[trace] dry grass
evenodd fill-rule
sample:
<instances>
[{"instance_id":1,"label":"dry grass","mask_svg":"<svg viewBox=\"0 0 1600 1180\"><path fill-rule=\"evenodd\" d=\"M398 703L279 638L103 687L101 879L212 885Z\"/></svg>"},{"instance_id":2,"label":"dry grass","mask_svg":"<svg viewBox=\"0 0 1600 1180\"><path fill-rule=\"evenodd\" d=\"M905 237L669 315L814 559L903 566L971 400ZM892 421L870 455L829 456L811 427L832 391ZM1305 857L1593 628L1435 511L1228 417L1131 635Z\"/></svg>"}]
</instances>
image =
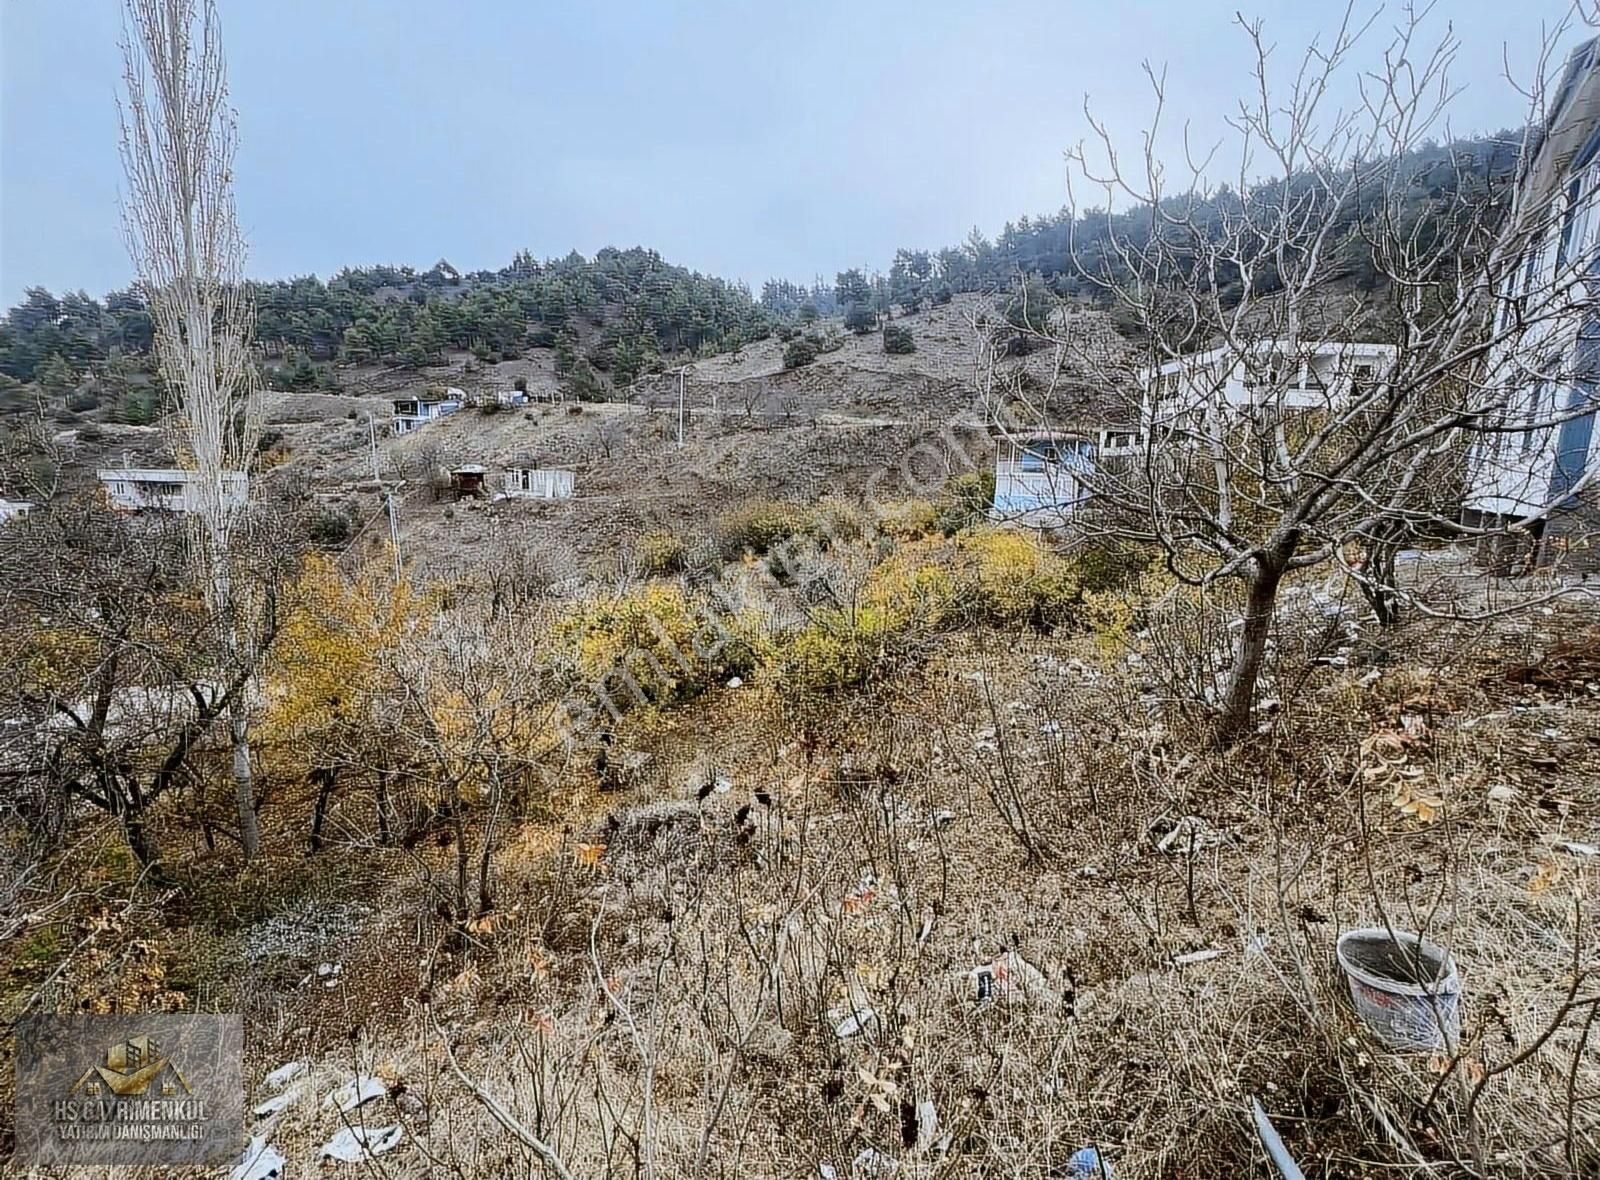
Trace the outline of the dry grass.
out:
<instances>
[{"instance_id":1,"label":"dry grass","mask_svg":"<svg viewBox=\"0 0 1600 1180\"><path fill-rule=\"evenodd\" d=\"M1592 860L1552 850L1549 840L1592 833L1600 808L1592 777L1597 720L1586 699L1537 700L1504 677L1440 679L1427 662L1403 662L1363 687L1364 670L1323 669L1253 746L1226 756L1200 752L1178 720L1150 714L1139 685L1081 641L971 639L913 683L860 700L808 748L781 746L774 704L752 690L724 696L655 741L665 758L651 793L673 801L626 805L564 835L530 835L501 854L502 896L515 899L466 958L444 959L397 1023L361 1027L360 1051L427 1103L395 1165L490 1176L533 1157L461 1085L440 1045L576 1175L765 1176L858 1172L892 1159L902 1175L1059 1176L1074 1151L1094 1143L1129 1177L1238 1176L1260 1166L1247 1101L1260 1097L1308 1175L1578 1176L1595 1167L1600 1058L1585 1046L1597 989ZM1455 1058L1389 1054L1367 1037L1345 1003L1330 951L1337 931L1386 919L1450 945L1467 985L1463 1044ZM1420 711L1427 719L1406 756L1443 805L1431 823L1397 807L1389 782L1362 775L1362 739ZM1189 815L1224 839L1189 856L1157 852L1158 836ZM968 971L998 962L1011 995L979 1005ZM736 785L696 802L697 778L713 766ZM838 1023L865 1008L875 1014L867 1033L841 1040ZM938 1111L938 1131L918 1145L917 1105ZM1558 775L1544 769L1548 744L1567 750ZM1179 967L1174 958L1208 947L1221 955ZM1509 803L1489 800L1494 785L1513 785Z\"/></svg>"},{"instance_id":2,"label":"dry grass","mask_svg":"<svg viewBox=\"0 0 1600 1180\"><path fill-rule=\"evenodd\" d=\"M619 745L652 753L649 779L630 796L599 796L584 786L506 841L497 858L500 906L463 951L447 951L405 872L366 897L379 911L331 990L315 983L253 1000L251 1065L257 1078L293 1054L313 1061L313 1084L271 1131L290 1159L310 1159L339 1121L312 1101L359 1067L392 1085L365 1121L406 1125L407 1141L372 1165L385 1175L540 1176L539 1154L505 1124L546 1146L574 1176L865 1176L892 1162L899 1177L1059 1177L1078 1148L1095 1144L1125 1178L1266 1175L1247 1109L1259 1097L1308 1176L1592 1176L1600 1166L1600 1060L1590 1034L1600 982L1594 907L1596 861L1554 843L1593 840L1600 823L1600 715L1590 669L1570 642L1548 681L1514 674L1588 621L1554 615L1533 634L1417 628L1391 642L1383 669L1320 667L1298 679L1263 733L1227 755L1209 751L1136 665L1088 640L972 634L954 639L931 666L844 701L799 741L774 698L748 686L618 729ZM1455 1056L1393 1055L1374 1043L1351 1014L1331 954L1339 930L1387 920L1450 946L1467 988L1462 1045ZM1186 854L1156 847L1187 816L1221 839ZM985 964L998 974L997 995L979 1004L971 970ZM503 1123L464 1084L453 1063L503 1107ZM840 1022L870 1009L866 1032L840 1039ZM1400 735L1375 767L1372 735Z\"/></svg>"}]
</instances>

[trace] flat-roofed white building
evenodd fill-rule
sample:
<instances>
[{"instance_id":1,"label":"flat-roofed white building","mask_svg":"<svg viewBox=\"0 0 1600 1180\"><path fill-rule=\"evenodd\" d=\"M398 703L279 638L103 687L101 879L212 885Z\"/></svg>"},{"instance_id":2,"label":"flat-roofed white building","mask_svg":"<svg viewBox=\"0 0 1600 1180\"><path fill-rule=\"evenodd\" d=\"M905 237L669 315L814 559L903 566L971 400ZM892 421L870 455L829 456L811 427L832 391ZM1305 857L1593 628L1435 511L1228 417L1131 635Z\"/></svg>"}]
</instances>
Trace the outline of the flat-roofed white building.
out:
<instances>
[{"instance_id":1,"label":"flat-roofed white building","mask_svg":"<svg viewBox=\"0 0 1600 1180\"><path fill-rule=\"evenodd\" d=\"M197 472L181 469L116 468L99 470L98 475L107 500L114 509L132 512L155 510L182 513L195 512L200 506ZM226 508L241 509L248 500L248 475L242 472L223 473L223 503Z\"/></svg>"},{"instance_id":2,"label":"flat-roofed white building","mask_svg":"<svg viewBox=\"0 0 1600 1180\"><path fill-rule=\"evenodd\" d=\"M509 498L560 499L572 498L575 490L574 473L569 469L542 467L534 460L520 460L508 465L503 475L503 494Z\"/></svg>"},{"instance_id":3,"label":"flat-roofed white building","mask_svg":"<svg viewBox=\"0 0 1600 1180\"><path fill-rule=\"evenodd\" d=\"M1377 343L1259 340L1244 348L1220 347L1179 357L1141 371L1140 379L1145 391L1145 423L1158 427L1197 411L1245 411L1254 406L1270 405L1287 409L1332 410L1347 402L1353 393L1385 379L1397 356L1394 346Z\"/></svg>"}]
</instances>

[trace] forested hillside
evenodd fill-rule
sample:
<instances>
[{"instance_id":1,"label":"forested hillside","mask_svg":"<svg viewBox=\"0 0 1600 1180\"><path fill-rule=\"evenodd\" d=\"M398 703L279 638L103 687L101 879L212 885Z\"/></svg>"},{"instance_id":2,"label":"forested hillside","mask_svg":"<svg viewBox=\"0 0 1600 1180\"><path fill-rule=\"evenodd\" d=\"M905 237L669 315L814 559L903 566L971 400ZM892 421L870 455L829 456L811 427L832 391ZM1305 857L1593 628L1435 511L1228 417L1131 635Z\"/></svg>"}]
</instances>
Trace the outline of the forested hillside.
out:
<instances>
[{"instance_id":1,"label":"forested hillside","mask_svg":"<svg viewBox=\"0 0 1600 1180\"><path fill-rule=\"evenodd\" d=\"M770 333L769 317L742 287L666 263L653 251L635 248L540 262L524 251L502 270L461 274L443 260L422 274L409 267L380 266L343 270L326 283L314 276L255 284L256 335L274 383L291 389L333 385L329 362L420 366L440 359L447 350L471 350L485 361L520 356L529 348L553 348L561 371L577 382L625 384L677 355L703 355L731 349ZM57 296L35 287L0 323L0 374L21 382L38 381L49 393L71 390L87 375L114 383L148 353L153 329L138 295L115 291L102 302L80 292Z\"/></svg>"},{"instance_id":2,"label":"forested hillside","mask_svg":"<svg viewBox=\"0 0 1600 1180\"><path fill-rule=\"evenodd\" d=\"M604 248L591 259L576 253L542 263L523 251L505 269L462 274L442 260L423 273L410 267L374 266L342 270L326 283L314 276L256 284L257 338L270 384L287 389L336 388L332 364L428 365L452 350L469 350L484 362L515 358L537 348L554 349L557 373L577 397L600 397L678 359L734 351L784 325L839 314L854 332L872 331L891 313L947 301L957 292L1001 292L1032 282L1060 295L1096 300L1100 290L1090 275L1116 272L1121 263L1107 246L1113 235L1136 240L1149 224L1148 208L1106 213L1102 210L1021 217L991 241L975 228L962 244L935 250L899 249L885 273L852 268L808 286L785 280L767 281L757 302L744 286L666 263L654 250ZM135 421L152 411L154 396L145 364L152 328L138 294L120 290L99 301L80 291L59 296L35 287L0 322L0 382L36 382L47 395L68 396L89 381L123 407L123 418ZM1429 211L1462 190L1493 203L1516 164L1521 134L1505 133L1431 146L1393 162L1407 184L1403 217L1427 226ZM1365 210L1357 204L1338 249L1345 263L1338 276L1352 292L1375 293L1382 283L1356 226ZM1226 187L1205 199L1173 198L1199 225L1219 224L1242 198ZM1252 188L1245 200L1276 201L1278 186Z\"/></svg>"},{"instance_id":3,"label":"forested hillside","mask_svg":"<svg viewBox=\"0 0 1600 1180\"><path fill-rule=\"evenodd\" d=\"M908 308L945 297L951 292L1003 290L1022 276L1037 276L1058 295L1097 299L1101 288L1088 276L1120 273L1122 263L1107 246L1112 239L1139 241L1151 222L1148 205L1107 214L1104 209L1088 209L1075 219L1069 210L1007 224L992 242L975 228L963 244L935 250L899 249L881 286L888 300ZM1522 145L1521 132L1503 131L1492 135L1433 145L1384 163L1405 193L1400 213L1406 224L1429 226L1432 212L1459 193L1474 200L1496 201L1504 194ZM1363 186L1363 200L1352 203L1339 240L1340 277L1352 291L1376 292L1382 281L1373 264L1371 251L1357 230L1358 222L1371 214L1385 187L1375 179ZM1237 191L1224 187L1200 201L1185 193L1165 203L1202 228L1215 227L1242 201ZM1283 195L1279 182L1252 187L1245 201L1275 203ZM1293 200L1316 200L1309 177L1291 178ZM762 302L782 304L796 293L769 286Z\"/></svg>"}]
</instances>

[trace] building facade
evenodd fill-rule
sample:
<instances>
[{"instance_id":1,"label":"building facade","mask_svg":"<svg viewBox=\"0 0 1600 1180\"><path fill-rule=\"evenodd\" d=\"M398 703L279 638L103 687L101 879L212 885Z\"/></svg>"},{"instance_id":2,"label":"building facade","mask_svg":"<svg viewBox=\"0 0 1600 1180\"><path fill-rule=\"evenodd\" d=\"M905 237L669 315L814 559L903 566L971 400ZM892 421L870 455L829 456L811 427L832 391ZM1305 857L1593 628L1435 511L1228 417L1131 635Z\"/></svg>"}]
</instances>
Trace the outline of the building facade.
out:
<instances>
[{"instance_id":1,"label":"building facade","mask_svg":"<svg viewBox=\"0 0 1600 1180\"><path fill-rule=\"evenodd\" d=\"M510 466L503 474L503 495L514 498L561 499L571 498L574 494L574 473L568 470L532 467Z\"/></svg>"},{"instance_id":2,"label":"building facade","mask_svg":"<svg viewBox=\"0 0 1600 1180\"><path fill-rule=\"evenodd\" d=\"M100 469L98 476L106 498L112 508L126 512L160 511L188 513L199 510L200 501L197 472L180 469ZM248 498L248 475L242 472L230 472L223 475L223 505L230 509L244 509Z\"/></svg>"},{"instance_id":3,"label":"building facade","mask_svg":"<svg viewBox=\"0 0 1600 1180\"><path fill-rule=\"evenodd\" d=\"M1600 295L1600 220L1595 211L1600 182L1600 48L1599 38L1579 46L1568 59L1538 142L1519 174L1515 202L1525 228L1518 261L1496 295L1486 379L1503 405L1500 421L1478 437L1469 454L1461 523L1470 527L1501 528L1514 524L1531 560L1550 555L1597 531L1600 521L1593 494L1599 464L1594 413L1600 393L1600 308L1592 306ZM1504 561L1504 546L1497 543L1492 561Z\"/></svg>"},{"instance_id":4,"label":"building facade","mask_svg":"<svg viewBox=\"0 0 1600 1180\"><path fill-rule=\"evenodd\" d=\"M1177 426L1198 414L1241 413L1266 404L1292 410L1336 410L1362 389L1382 380L1396 357L1394 346L1372 343L1260 340L1245 348L1218 348L1176 358L1140 373L1144 394L1143 420L1147 428L1158 430Z\"/></svg>"},{"instance_id":5,"label":"building facade","mask_svg":"<svg viewBox=\"0 0 1600 1180\"><path fill-rule=\"evenodd\" d=\"M1059 431L1039 431L1027 433L1005 433L996 436L995 486L991 514L996 521L1038 528L1064 528L1088 498L1087 482L1095 467L1095 442L1085 434Z\"/></svg>"},{"instance_id":6,"label":"building facade","mask_svg":"<svg viewBox=\"0 0 1600 1180\"><path fill-rule=\"evenodd\" d=\"M442 417L460 410L465 403L465 395L463 391L452 388L442 397L425 397L393 400L392 433L396 436L406 434Z\"/></svg>"}]
</instances>

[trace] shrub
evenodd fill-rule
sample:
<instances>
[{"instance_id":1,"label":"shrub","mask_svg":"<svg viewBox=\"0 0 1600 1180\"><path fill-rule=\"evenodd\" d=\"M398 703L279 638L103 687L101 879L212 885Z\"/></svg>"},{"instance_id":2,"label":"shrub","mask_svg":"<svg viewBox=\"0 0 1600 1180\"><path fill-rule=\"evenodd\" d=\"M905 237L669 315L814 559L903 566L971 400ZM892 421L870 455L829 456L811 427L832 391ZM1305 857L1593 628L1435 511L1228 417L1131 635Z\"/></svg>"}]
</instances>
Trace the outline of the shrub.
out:
<instances>
[{"instance_id":1,"label":"shrub","mask_svg":"<svg viewBox=\"0 0 1600 1180\"><path fill-rule=\"evenodd\" d=\"M763 556L776 544L807 531L809 523L800 510L793 505L773 500L751 500L723 515L716 523L718 549L724 560L736 560L747 552Z\"/></svg>"},{"instance_id":2,"label":"shrub","mask_svg":"<svg viewBox=\"0 0 1600 1180\"><path fill-rule=\"evenodd\" d=\"M939 628L950 618L957 601L957 584L940 550L927 543L906 545L872 571L863 590L857 614L858 626L867 633L888 640L912 631L922 634Z\"/></svg>"},{"instance_id":3,"label":"shrub","mask_svg":"<svg viewBox=\"0 0 1600 1180\"><path fill-rule=\"evenodd\" d=\"M873 652L841 616L831 614L813 622L794 634L768 647L763 654L764 670L772 677L782 693L790 698L826 695L865 681L874 667Z\"/></svg>"},{"instance_id":4,"label":"shrub","mask_svg":"<svg viewBox=\"0 0 1600 1180\"><path fill-rule=\"evenodd\" d=\"M1067 622L1082 598L1082 588L1071 561L1055 553L1031 535L1017 530L986 528L964 532L956 538L956 550L961 563L962 600L970 605L979 621L1000 625L1027 625L1044 628Z\"/></svg>"},{"instance_id":5,"label":"shrub","mask_svg":"<svg viewBox=\"0 0 1600 1180\"><path fill-rule=\"evenodd\" d=\"M995 491L995 477L992 470L966 473L951 480L941 490L935 503L937 528L948 537L961 530L985 522L988 518Z\"/></svg>"},{"instance_id":6,"label":"shrub","mask_svg":"<svg viewBox=\"0 0 1600 1180\"><path fill-rule=\"evenodd\" d=\"M731 675L748 673L753 665L750 649L733 618L716 614L708 604L692 602L681 588L656 583L613 600L594 600L580 605L559 624L558 634L574 643L576 668L580 676L620 708L633 704L663 704L687 700Z\"/></svg>"},{"instance_id":7,"label":"shrub","mask_svg":"<svg viewBox=\"0 0 1600 1180\"><path fill-rule=\"evenodd\" d=\"M322 547L336 547L348 542L353 532L353 523L349 514L343 510L327 506L320 506L312 511L307 519L306 532L309 539L315 544Z\"/></svg>"},{"instance_id":8,"label":"shrub","mask_svg":"<svg viewBox=\"0 0 1600 1180\"><path fill-rule=\"evenodd\" d=\"M919 649L936 634L952 614L958 589L949 569L926 549L918 548L900 552L873 570L854 609L832 608L815 613L810 623L793 634L768 643L761 653L764 670L790 700L820 696L858 685Z\"/></svg>"},{"instance_id":9,"label":"shrub","mask_svg":"<svg viewBox=\"0 0 1600 1180\"><path fill-rule=\"evenodd\" d=\"M667 530L652 530L639 537L635 544L635 554L640 570L648 576L663 576L681 572L685 565L685 544L679 536Z\"/></svg>"},{"instance_id":10,"label":"shrub","mask_svg":"<svg viewBox=\"0 0 1600 1180\"><path fill-rule=\"evenodd\" d=\"M1071 557L1081 584L1086 592L1102 592L1122 590L1135 583L1159 561L1159 553L1153 549L1127 544L1098 544L1082 546L1073 551Z\"/></svg>"},{"instance_id":11,"label":"shrub","mask_svg":"<svg viewBox=\"0 0 1600 1180\"><path fill-rule=\"evenodd\" d=\"M894 538L905 540L920 538L938 530L938 512L932 503L923 499L909 499L885 503L878 508L878 524L881 531Z\"/></svg>"},{"instance_id":12,"label":"shrub","mask_svg":"<svg viewBox=\"0 0 1600 1180\"><path fill-rule=\"evenodd\" d=\"M541 349L551 349L555 347L558 339L556 331L547 325L540 324L532 328L529 333L529 343L531 347Z\"/></svg>"},{"instance_id":13,"label":"shrub","mask_svg":"<svg viewBox=\"0 0 1600 1180\"><path fill-rule=\"evenodd\" d=\"M783 353L783 366L787 371L814 363L818 354L818 347L808 338L792 339L786 346Z\"/></svg>"},{"instance_id":14,"label":"shrub","mask_svg":"<svg viewBox=\"0 0 1600 1180\"><path fill-rule=\"evenodd\" d=\"M778 327L775 334L780 342L787 343L797 338L800 334L798 329L794 326L785 324Z\"/></svg>"},{"instance_id":15,"label":"shrub","mask_svg":"<svg viewBox=\"0 0 1600 1180\"><path fill-rule=\"evenodd\" d=\"M909 355L916 351L915 335L909 328L899 325L886 325L883 332L883 352L892 355Z\"/></svg>"},{"instance_id":16,"label":"shrub","mask_svg":"<svg viewBox=\"0 0 1600 1180\"><path fill-rule=\"evenodd\" d=\"M821 501L812 508L813 534L827 544L841 543L857 540L867 531L864 510L858 505L836 497L829 497Z\"/></svg>"},{"instance_id":17,"label":"shrub","mask_svg":"<svg viewBox=\"0 0 1600 1180\"><path fill-rule=\"evenodd\" d=\"M148 425L154 420L157 410L155 397L151 392L142 390L129 390L122 398L115 412L115 416L120 422L130 425Z\"/></svg>"},{"instance_id":18,"label":"shrub","mask_svg":"<svg viewBox=\"0 0 1600 1180\"><path fill-rule=\"evenodd\" d=\"M858 335L864 335L874 330L877 326L877 315L867 303L853 302L846 307L843 319L845 328Z\"/></svg>"}]
</instances>

